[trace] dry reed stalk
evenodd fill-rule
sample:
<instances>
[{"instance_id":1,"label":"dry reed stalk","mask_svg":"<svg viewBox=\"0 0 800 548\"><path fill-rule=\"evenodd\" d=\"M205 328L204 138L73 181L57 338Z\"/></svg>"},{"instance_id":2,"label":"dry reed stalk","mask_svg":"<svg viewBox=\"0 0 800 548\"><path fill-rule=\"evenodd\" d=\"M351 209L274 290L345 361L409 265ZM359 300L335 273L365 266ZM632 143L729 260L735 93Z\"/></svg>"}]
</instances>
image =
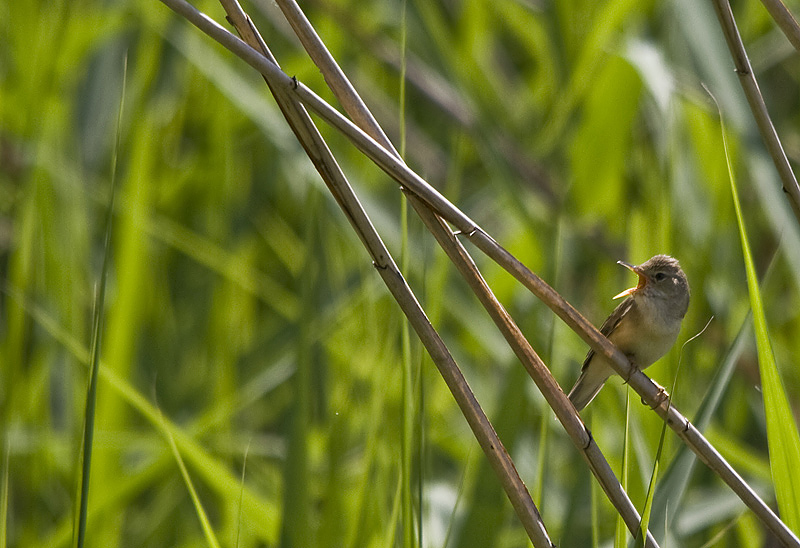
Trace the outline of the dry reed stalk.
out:
<instances>
[{"instance_id":1,"label":"dry reed stalk","mask_svg":"<svg viewBox=\"0 0 800 548\"><path fill-rule=\"evenodd\" d=\"M296 135L313 161L325 183L340 205L372 257L376 268L433 359L505 489L532 542L537 548L554 546L550 540L542 519L511 459L471 390L457 365L438 334L428 320L422 308L359 203L357 197L309 117L298 100L281 89L270 86L274 96ZM229 20L246 42L277 64L257 30L236 0L221 0ZM383 139L393 153L398 155L377 125L370 129ZM368 126L368 119L361 122Z\"/></svg>"},{"instance_id":2,"label":"dry reed stalk","mask_svg":"<svg viewBox=\"0 0 800 548\"><path fill-rule=\"evenodd\" d=\"M710 468L719 475L785 546L800 546L800 541L687 419L667 399L663 390L630 363L624 355L556 291L519 261L460 210L403 163L393 149L388 149L329 105L306 86L282 72L275 63L233 35L183 0L160 0L165 4L259 71L267 81L276 97L293 97L351 140L354 145L437 216L451 224L477 247L506 270L546 304L597 352L609 358L614 368L700 458ZM498 446L484 445L488 432L495 433L478 405L451 356L428 320L359 204L357 199L336 165L337 174L329 187L369 251L385 283L411 322L430 354L452 391L502 482L505 477L503 456L508 457L501 445L502 455L497 454ZM309 148L302 137L306 127L302 125L296 133L326 182L331 175L327 161L319 165L318 144ZM542 531L541 542L550 543L534 505L527 515L536 519L526 523L524 514L520 516L529 534ZM519 493L503 484L515 507L515 498ZM587 429L588 449L596 450ZM518 476L509 459L507 464L513 472L510 476ZM474 405L463 405L471 399ZM324 146L325 156L331 152ZM307 114L298 104L297 109Z\"/></svg>"},{"instance_id":3,"label":"dry reed stalk","mask_svg":"<svg viewBox=\"0 0 800 548\"><path fill-rule=\"evenodd\" d=\"M760 0L795 49L800 53L800 26L793 15L781 0Z\"/></svg>"},{"instance_id":4,"label":"dry reed stalk","mask_svg":"<svg viewBox=\"0 0 800 548\"><path fill-rule=\"evenodd\" d=\"M714 0L713 4L732 57L735 69L760 133L783 184L783 190L787 197L797 220L800 224L800 187L790 165L777 132L771 119L741 38L728 0ZM779 16L775 0L766 0L764 4L768 7L780 26L800 34L796 22L784 6L784 16ZM790 24L785 16L787 13L794 25ZM793 34L787 34L794 45ZM800 42L800 36L794 37Z\"/></svg>"},{"instance_id":5,"label":"dry reed stalk","mask_svg":"<svg viewBox=\"0 0 800 548\"><path fill-rule=\"evenodd\" d=\"M525 338L513 320L491 291L467 251L455 237L445 221L433 211L426 203L411 192L405 192L415 210L466 280L534 381L543 393L575 445L584 455L607 496L622 517L633 535L637 535L641 518L577 413L566 397L547 367ZM314 63L319 69L329 87L345 111L357 125L401 161L400 157L356 90L324 44L295 0L276 0L279 6ZM654 538L648 533L648 547L657 545Z\"/></svg>"}]
</instances>

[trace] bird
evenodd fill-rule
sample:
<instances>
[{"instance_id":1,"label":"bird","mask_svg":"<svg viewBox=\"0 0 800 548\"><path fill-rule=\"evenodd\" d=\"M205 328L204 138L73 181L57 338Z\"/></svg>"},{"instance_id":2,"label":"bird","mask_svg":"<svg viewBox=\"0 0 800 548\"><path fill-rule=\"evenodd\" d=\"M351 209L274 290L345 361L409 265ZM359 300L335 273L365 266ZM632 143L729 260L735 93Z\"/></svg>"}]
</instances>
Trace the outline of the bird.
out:
<instances>
[{"instance_id":1,"label":"bird","mask_svg":"<svg viewBox=\"0 0 800 548\"><path fill-rule=\"evenodd\" d=\"M639 278L637 285L618 294L614 299L626 297L614 310L601 326L600 331L622 352L626 355L635 367L644 369L662 357L674 344L680 331L682 321L688 309L690 297L690 290L687 278L676 259L668 255L658 254L638 266L622 261L617 262L637 274ZM586 407L599 392L608 378L615 372L607 358L590 349L584 361L580 376L567 396L579 412Z\"/></svg>"}]
</instances>

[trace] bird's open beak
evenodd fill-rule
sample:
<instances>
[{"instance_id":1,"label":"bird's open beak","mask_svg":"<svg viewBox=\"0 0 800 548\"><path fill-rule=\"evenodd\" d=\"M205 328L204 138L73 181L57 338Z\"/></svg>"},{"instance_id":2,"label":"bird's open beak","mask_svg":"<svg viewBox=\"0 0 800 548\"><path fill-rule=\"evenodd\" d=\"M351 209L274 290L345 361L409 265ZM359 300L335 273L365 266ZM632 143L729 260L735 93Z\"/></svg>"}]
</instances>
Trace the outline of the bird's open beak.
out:
<instances>
[{"instance_id":1,"label":"bird's open beak","mask_svg":"<svg viewBox=\"0 0 800 548\"><path fill-rule=\"evenodd\" d=\"M641 271L639 267L623 261L618 261L618 265L619 264L627 268L639 276L639 280L637 286L625 290L614 297L616 299L623 297L627 297L645 286L647 282L647 278Z\"/></svg>"}]
</instances>

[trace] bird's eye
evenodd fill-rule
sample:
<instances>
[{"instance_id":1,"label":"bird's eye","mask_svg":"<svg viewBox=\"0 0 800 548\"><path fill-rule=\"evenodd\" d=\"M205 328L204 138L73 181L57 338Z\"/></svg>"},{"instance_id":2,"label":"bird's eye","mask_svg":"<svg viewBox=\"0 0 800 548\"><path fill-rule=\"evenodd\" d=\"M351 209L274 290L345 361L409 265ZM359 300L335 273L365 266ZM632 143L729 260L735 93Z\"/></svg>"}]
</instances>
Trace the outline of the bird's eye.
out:
<instances>
[{"instance_id":1,"label":"bird's eye","mask_svg":"<svg viewBox=\"0 0 800 548\"><path fill-rule=\"evenodd\" d=\"M666 274L662 273L663 272L659 272L655 274L654 279L658 282L662 281L667 278Z\"/></svg>"}]
</instances>

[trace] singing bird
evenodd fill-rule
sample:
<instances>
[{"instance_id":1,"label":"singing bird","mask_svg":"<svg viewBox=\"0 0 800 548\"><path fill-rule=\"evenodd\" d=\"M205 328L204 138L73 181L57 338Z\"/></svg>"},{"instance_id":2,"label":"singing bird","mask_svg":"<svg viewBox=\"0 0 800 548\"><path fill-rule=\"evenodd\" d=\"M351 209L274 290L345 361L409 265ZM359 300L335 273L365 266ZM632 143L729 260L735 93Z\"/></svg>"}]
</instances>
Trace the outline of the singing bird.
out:
<instances>
[{"instance_id":1,"label":"singing bird","mask_svg":"<svg viewBox=\"0 0 800 548\"><path fill-rule=\"evenodd\" d=\"M688 281L677 260L667 255L657 255L637 266L621 261L617 262L637 274L639 278L638 285L623 292L613 298L627 297L616 308L601 326L600 331L640 369L644 369L662 357L674 344L680 331L681 323L688 309L690 294ZM585 359L580 375L568 396L577 410L581 410L593 400L605 382L615 371L605 357L590 350Z\"/></svg>"}]
</instances>

